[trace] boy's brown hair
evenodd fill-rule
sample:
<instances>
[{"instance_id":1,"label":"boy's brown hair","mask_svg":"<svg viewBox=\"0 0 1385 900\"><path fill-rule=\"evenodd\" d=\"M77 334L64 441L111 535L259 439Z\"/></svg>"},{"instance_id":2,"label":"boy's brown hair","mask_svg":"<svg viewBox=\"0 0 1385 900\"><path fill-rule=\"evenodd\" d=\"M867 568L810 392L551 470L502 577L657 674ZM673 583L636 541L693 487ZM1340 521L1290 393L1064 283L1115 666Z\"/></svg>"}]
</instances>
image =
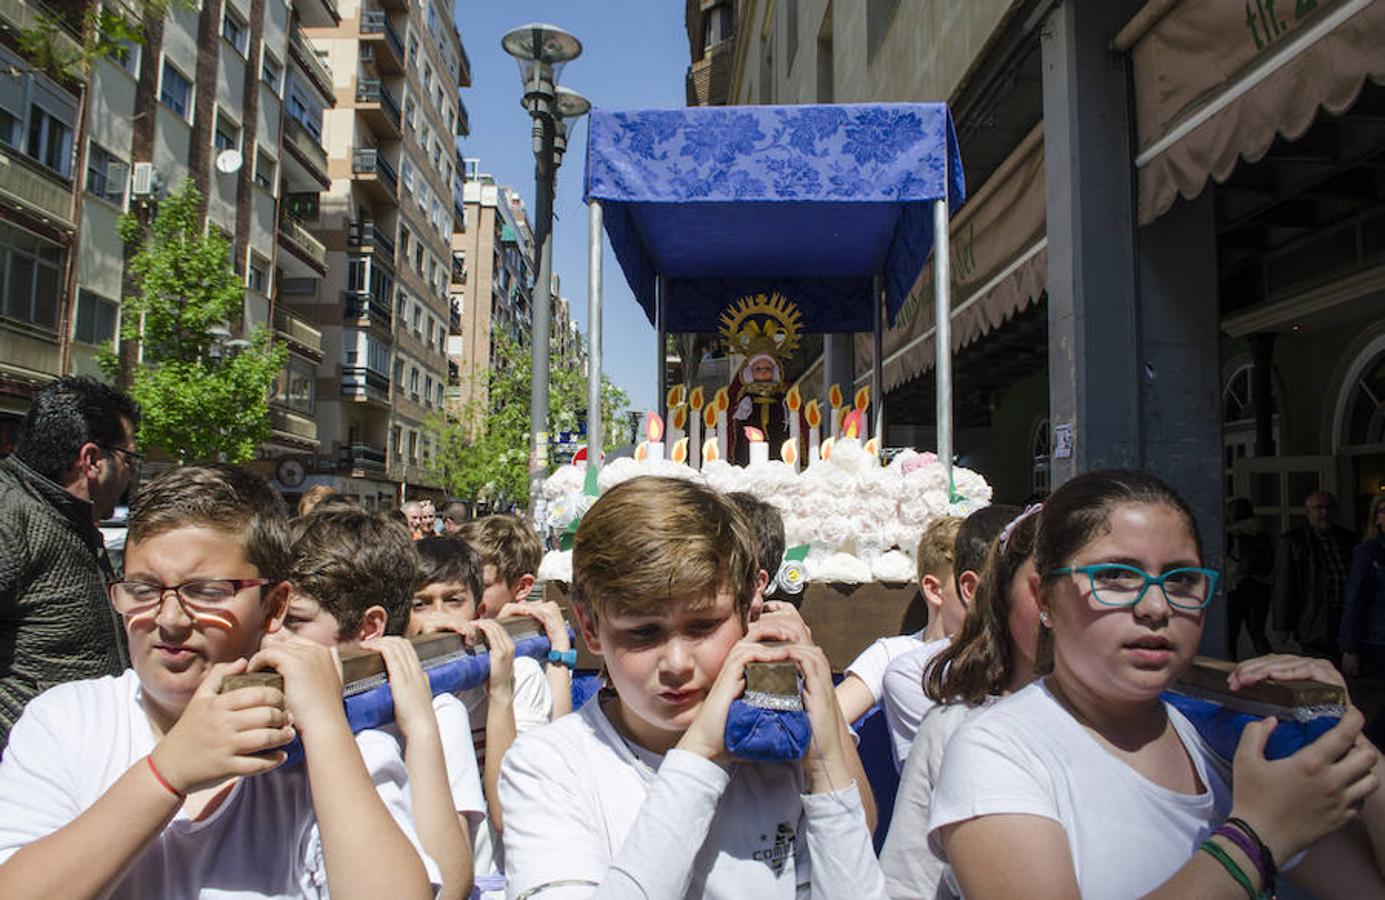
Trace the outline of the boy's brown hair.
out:
<instances>
[{"instance_id":1,"label":"boy's brown hair","mask_svg":"<svg viewBox=\"0 0 1385 900\"><path fill-rule=\"evenodd\" d=\"M759 569L755 535L744 515L722 493L684 480L659 477L639 477L620 484L602 495L582 519L574 538L572 600L590 615L657 615L669 602L688 600L699 604L711 602L722 588L734 592L734 610L744 623L750 608Z\"/></svg>"},{"instance_id":2,"label":"boy's brown hair","mask_svg":"<svg viewBox=\"0 0 1385 900\"><path fill-rule=\"evenodd\" d=\"M286 507L280 495L258 474L239 466L211 463L176 467L141 486L130 512L127 542L132 545L180 527L199 526L241 538L244 542L245 558L256 567L262 577L276 581L286 580L290 571L290 533Z\"/></svg>"},{"instance_id":3,"label":"boy's brown hair","mask_svg":"<svg viewBox=\"0 0 1385 900\"><path fill-rule=\"evenodd\" d=\"M471 594L473 603L479 602L484 588L481 558L473 548L465 542L452 537L440 536L426 536L414 544L421 561L414 584L414 591L422 590L432 584L455 583L465 586Z\"/></svg>"},{"instance_id":4,"label":"boy's brown hair","mask_svg":"<svg viewBox=\"0 0 1385 900\"><path fill-rule=\"evenodd\" d=\"M502 579L507 586L513 586L525 574L537 576L543 552L537 533L519 517L508 515L492 515L467 523L459 533L460 537L480 555L483 565L489 564L495 567L496 577Z\"/></svg>"},{"instance_id":5,"label":"boy's brown hair","mask_svg":"<svg viewBox=\"0 0 1385 900\"><path fill-rule=\"evenodd\" d=\"M766 571L772 584L779 571L785 550L786 541L782 515L777 508L747 492L737 491L726 495L746 517L754 532L756 539L759 568Z\"/></svg>"},{"instance_id":6,"label":"boy's brown hair","mask_svg":"<svg viewBox=\"0 0 1385 900\"><path fill-rule=\"evenodd\" d=\"M299 520L292 549L291 579L294 589L309 596L338 621L338 638L348 639L359 629L364 613L372 606L379 605L387 611L386 635L402 635L409 620L413 590L419 567L419 558L407 528L381 514L357 508L319 511Z\"/></svg>"},{"instance_id":7,"label":"boy's brown hair","mask_svg":"<svg viewBox=\"0 0 1385 900\"><path fill-rule=\"evenodd\" d=\"M954 516L942 516L929 523L920 539L917 550L917 578L920 584L925 577L930 575L940 579L944 576L951 573L955 562L955 548L957 535L962 523L962 518Z\"/></svg>"}]
</instances>

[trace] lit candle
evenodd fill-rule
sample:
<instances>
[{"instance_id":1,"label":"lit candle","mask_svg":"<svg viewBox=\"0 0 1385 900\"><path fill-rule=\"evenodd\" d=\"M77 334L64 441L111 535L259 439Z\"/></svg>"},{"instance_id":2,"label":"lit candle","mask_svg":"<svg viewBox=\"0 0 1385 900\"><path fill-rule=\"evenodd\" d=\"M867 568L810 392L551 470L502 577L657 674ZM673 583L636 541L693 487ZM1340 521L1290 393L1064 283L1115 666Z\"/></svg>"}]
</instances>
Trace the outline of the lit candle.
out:
<instances>
[{"instance_id":1,"label":"lit candle","mask_svg":"<svg viewBox=\"0 0 1385 900\"><path fill-rule=\"evenodd\" d=\"M840 385L834 384L830 386L828 398L831 411L830 433L832 437L838 436L841 422L841 409L844 403L844 399Z\"/></svg>"},{"instance_id":2,"label":"lit candle","mask_svg":"<svg viewBox=\"0 0 1385 900\"><path fill-rule=\"evenodd\" d=\"M664 459L664 444L662 439L664 430L664 424L662 418L655 412L651 411L646 416L647 459Z\"/></svg>"},{"instance_id":3,"label":"lit candle","mask_svg":"<svg viewBox=\"0 0 1385 900\"><path fill-rule=\"evenodd\" d=\"M804 414L808 428L808 455L807 464L810 466L820 458L820 429L822 416L819 402L815 398L806 404Z\"/></svg>"},{"instance_id":4,"label":"lit candle","mask_svg":"<svg viewBox=\"0 0 1385 900\"><path fill-rule=\"evenodd\" d=\"M799 469L799 453L797 440L791 438L784 441L781 447L781 459L787 464L793 467L796 473Z\"/></svg>"},{"instance_id":5,"label":"lit candle","mask_svg":"<svg viewBox=\"0 0 1385 900\"><path fill-rule=\"evenodd\" d=\"M879 452L878 437L872 437L864 444L864 449L867 454L878 456Z\"/></svg>"},{"instance_id":6,"label":"lit candle","mask_svg":"<svg viewBox=\"0 0 1385 900\"><path fill-rule=\"evenodd\" d=\"M690 412L689 417L690 447L696 449L702 447L702 433L704 398L703 388L699 385L690 392L688 404ZM690 459L690 463L697 467L699 460Z\"/></svg>"},{"instance_id":7,"label":"lit candle","mask_svg":"<svg viewBox=\"0 0 1385 900\"><path fill-rule=\"evenodd\" d=\"M749 466L769 462L769 446L765 438L764 432L752 426L744 426L743 430L746 438L749 443Z\"/></svg>"},{"instance_id":8,"label":"lit candle","mask_svg":"<svg viewBox=\"0 0 1385 900\"><path fill-rule=\"evenodd\" d=\"M839 439L859 441L862 431L862 414L860 410L852 410L845 415L842 422Z\"/></svg>"},{"instance_id":9,"label":"lit candle","mask_svg":"<svg viewBox=\"0 0 1385 900\"><path fill-rule=\"evenodd\" d=\"M802 401L798 386L794 384L788 391L785 400L788 416L788 424L789 440L796 446L792 461L785 456L783 460L793 466L796 473L799 469L799 455L798 446L800 438L800 420L799 415L802 405Z\"/></svg>"},{"instance_id":10,"label":"lit candle","mask_svg":"<svg viewBox=\"0 0 1385 900\"><path fill-rule=\"evenodd\" d=\"M870 400L870 391L869 386L863 386L855 393L854 400L854 404L855 410L861 414L860 433L863 438L871 433L870 421L866 414Z\"/></svg>"},{"instance_id":11,"label":"lit candle","mask_svg":"<svg viewBox=\"0 0 1385 900\"><path fill-rule=\"evenodd\" d=\"M689 460L689 440L686 436L675 442L670 453L670 460L675 463L682 464L687 464Z\"/></svg>"},{"instance_id":12,"label":"lit candle","mask_svg":"<svg viewBox=\"0 0 1385 900\"><path fill-rule=\"evenodd\" d=\"M721 458L719 452L717 440L714 435L703 442L702 449L702 464L704 468L707 463L717 460Z\"/></svg>"},{"instance_id":13,"label":"lit candle","mask_svg":"<svg viewBox=\"0 0 1385 900\"><path fill-rule=\"evenodd\" d=\"M666 439L670 446L685 436L685 430L687 423L687 407L683 404L679 404L670 408L670 425Z\"/></svg>"},{"instance_id":14,"label":"lit candle","mask_svg":"<svg viewBox=\"0 0 1385 900\"><path fill-rule=\"evenodd\" d=\"M833 448L837 439L833 437L829 437L822 441L820 448L821 459L824 461L830 460Z\"/></svg>"},{"instance_id":15,"label":"lit candle","mask_svg":"<svg viewBox=\"0 0 1385 900\"><path fill-rule=\"evenodd\" d=\"M713 405L715 409L717 431L718 447L721 459L729 458L729 432L727 428L727 423L729 404L729 388L723 387L716 392Z\"/></svg>"}]
</instances>

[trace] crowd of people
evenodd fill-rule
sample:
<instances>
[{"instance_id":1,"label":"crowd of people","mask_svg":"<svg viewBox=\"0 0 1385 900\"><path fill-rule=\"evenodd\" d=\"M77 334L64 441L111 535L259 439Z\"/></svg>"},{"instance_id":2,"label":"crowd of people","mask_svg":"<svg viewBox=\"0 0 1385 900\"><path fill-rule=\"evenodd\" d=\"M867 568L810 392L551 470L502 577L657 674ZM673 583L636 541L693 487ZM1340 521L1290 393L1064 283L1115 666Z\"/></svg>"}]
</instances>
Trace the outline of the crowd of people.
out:
<instances>
[{"instance_id":1,"label":"crowd of people","mask_svg":"<svg viewBox=\"0 0 1385 900\"><path fill-rule=\"evenodd\" d=\"M574 537L570 611L588 649L602 659L601 689L573 709L575 655L562 608L531 597L542 550L534 529L511 515L467 521L464 507L375 513L328 492L306 493L294 518L261 475L225 463L177 466L141 485L131 508L123 573L111 570L94 525L137 474L139 409L120 393L91 381L67 377L42 391L25 421L17 450L0 468L0 897L463 897L489 891L512 898L1272 897L1281 878L1325 898L1385 895L1385 804L1378 756L1352 706L1332 729L1286 758L1266 759L1271 717L1246 725L1233 759L1218 755L1188 719L1160 698L1193 661L1221 574L1206 566L1197 520L1175 490L1147 472L1114 469L1081 474L1029 509L998 506L931 525L917 550L919 585L931 612L923 632L880 639L848 667L841 684L794 605L774 592L784 536L772 506L684 481L642 476L606 491L583 517ZM1373 543L1340 555L1315 518L1274 571L1274 625L1289 625L1305 649L1333 629L1304 608L1325 604L1357 666L1376 665L1385 629L1372 610L1384 503L1375 504ZM727 751L727 718L744 690L748 665L792 664L812 738L800 762L752 761ZM850 726L877 703L885 709L901 781L881 853L873 847L877 808ZM444 630L487 645L487 683L436 697L409 637ZM393 723L353 733L342 704L341 653L358 648L381 654L393 697ZM1347 686L1330 659L1267 653L1238 664L1228 679L1233 691L1265 681L1312 680ZM531 618L551 646L542 660L519 655L503 621ZM284 686L228 678L273 668ZM1292 594L1281 619L1281 581Z\"/></svg>"}]
</instances>

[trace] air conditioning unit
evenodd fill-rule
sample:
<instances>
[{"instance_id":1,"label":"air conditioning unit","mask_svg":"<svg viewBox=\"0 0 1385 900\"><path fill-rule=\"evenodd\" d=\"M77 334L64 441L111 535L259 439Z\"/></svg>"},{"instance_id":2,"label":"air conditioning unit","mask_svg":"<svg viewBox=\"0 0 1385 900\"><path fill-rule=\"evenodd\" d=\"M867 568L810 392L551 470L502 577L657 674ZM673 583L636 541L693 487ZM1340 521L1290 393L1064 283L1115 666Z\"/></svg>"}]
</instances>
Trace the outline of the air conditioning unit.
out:
<instances>
[{"instance_id":1,"label":"air conditioning unit","mask_svg":"<svg viewBox=\"0 0 1385 900\"><path fill-rule=\"evenodd\" d=\"M135 162L132 167L132 183L131 192L132 196L143 197L154 196L158 191L161 183L161 179L152 162Z\"/></svg>"}]
</instances>

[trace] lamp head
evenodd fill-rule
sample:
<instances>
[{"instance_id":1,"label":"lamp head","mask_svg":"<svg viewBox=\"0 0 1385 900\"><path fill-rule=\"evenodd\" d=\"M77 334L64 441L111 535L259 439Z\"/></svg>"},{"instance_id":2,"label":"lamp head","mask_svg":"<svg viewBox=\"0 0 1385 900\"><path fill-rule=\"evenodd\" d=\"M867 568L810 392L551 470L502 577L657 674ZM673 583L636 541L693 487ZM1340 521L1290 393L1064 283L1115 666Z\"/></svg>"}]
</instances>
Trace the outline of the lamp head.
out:
<instances>
[{"instance_id":1,"label":"lamp head","mask_svg":"<svg viewBox=\"0 0 1385 900\"><path fill-rule=\"evenodd\" d=\"M542 109L541 101L552 101L554 89L563 65L581 55L582 45L575 36L556 26L543 23L532 23L510 30L502 39L502 48L517 60L525 90L525 104L532 114Z\"/></svg>"}]
</instances>

